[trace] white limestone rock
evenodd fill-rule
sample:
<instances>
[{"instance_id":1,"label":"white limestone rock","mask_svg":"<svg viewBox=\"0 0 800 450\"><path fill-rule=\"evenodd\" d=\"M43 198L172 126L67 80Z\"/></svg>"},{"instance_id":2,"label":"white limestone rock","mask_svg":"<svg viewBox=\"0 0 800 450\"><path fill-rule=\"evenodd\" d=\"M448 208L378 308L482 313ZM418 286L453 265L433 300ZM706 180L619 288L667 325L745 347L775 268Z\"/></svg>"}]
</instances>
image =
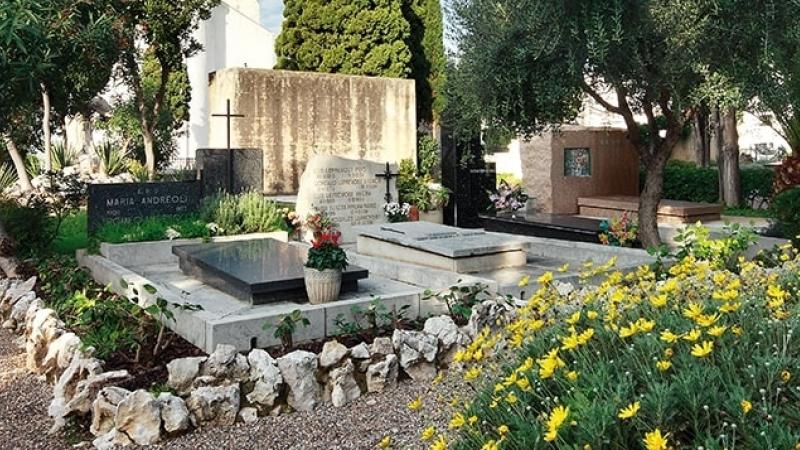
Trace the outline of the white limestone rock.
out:
<instances>
[{"instance_id":1,"label":"white limestone rock","mask_svg":"<svg viewBox=\"0 0 800 450\"><path fill-rule=\"evenodd\" d=\"M489 299L473 306L471 315L467 325L463 328L470 338L474 339L483 328L488 327L495 330L498 326L502 326L512 320L514 315L514 308L503 300L495 300Z\"/></svg>"},{"instance_id":2,"label":"white limestone rock","mask_svg":"<svg viewBox=\"0 0 800 450\"><path fill-rule=\"evenodd\" d=\"M127 436L135 443L139 445L151 445L157 443L161 436L161 410L160 405L153 395L145 390L140 389L131 393L118 404L115 419L116 429Z\"/></svg>"},{"instance_id":3,"label":"white limestone rock","mask_svg":"<svg viewBox=\"0 0 800 450\"><path fill-rule=\"evenodd\" d=\"M101 389L92 404L92 419L90 427L90 431L93 435L98 437L107 433L115 427L115 419L117 407L122 400L130 394L130 391L116 386L110 386Z\"/></svg>"},{"instance_id":4,"label":"white limestone rock","mask_svg":"<svg viewBox=\"0 0 800 450\"><path fill-rule=\"evenodd\" d=\"M38 373L43 360L47 353L50 342L52 342L62 334L64 325L57 317L55 312L51 309L41 309L35 315L32 321L31 330L26 339L26 368L32 372Z\"/></svg>"},{"instance_id":5,"label":"white limestone rock","mask_svg":"<svg viewBox=\"0 0 800 450\"><path fill-rule=\"evenodd\" d=\"M187 395L192 387L193 382L200 372L200 365L208 358L204 357L188 357L171 360L167 365L168 376L167 385L181 395Z\"/></svg>"},{"instance_id":6,"label":"white limestone rock","mask_svg":"<svg viewBox=\"0 0 800 450\"><path fill-rule=\"evenodd\" d=\"M289 391L287 402L294 409L300 411L312 411L319 403L321 399L321 388L316 379L316 372L318 365L317 356L313 353L301 350L297 350L282 357L277 360L278 366L284 381L288 387Z\"/></svg>"},{"instance_id":7,"label":"white limestone rock","mask_svg":"<svg viewBox=\"0 0 800 450\"><path fill-rule=\"evenodd\" d=\"M26 315L28 309L30 305L36 298L36 292L29 292L18 298L16 302L12 306L9 316L9 320L15 324L14 329L18 330L24 328Z\"/></svg>"},{"instance_id":8,"label":"white limestone rock","mask_svg":"<svg viewBox=\"0 0 800 450\"><path fill-rule=\"evenodd\" d=\"M347 355L348 351L347 347L335 340L331 340L326 342L323 346L321 353L319 355L319 365L323 368L329 368L337 364Z\"/></svg>"},{"instance_id":9,"label":"white limestone rock","mask_svg":"<svg viewBox=\"0 0 800 450\"><path fill-rule=\"evenodd\" d=\"M201 387L192 391L190 397L186 400L186 405L190 413L190 418L193 425L199 427L209 425L234 425L240 406L240 389L238 385L226 385L228 386L206 387Z\"/></svg>"},{"instance_id":10,"label":"white limestone rock","mask_svg":"<svg viewBox=\"0 0 800 450\"><path fill-rule=\"evenodd\" d=\"M71 361L68 367L59 377L53 389L53 398L47 412L54 419L54 424L50 431L52 434L58 431L66 424L65 419L71 411L68 406L77 393L79 382L91 376L96 376L102 372L101 362L95 358L91 357L91 352L79 350L74 353Z\"/></svg>"},{"instance_id":11,"label":"white limestone rock","mask_svg":"<svg viewBox=\"0 0 800 450\"><path fill-rule=\"evenodd\" d=\"M381 392L389 388L396 386L399 372L399 365L397 356L394 353L386 356L383 360L372 364L367 368L366 377L367 388L368 392Z\"/></svg>"},{"instance_id":12,"label":"white limestone rock","mask_svg":"<svg viewBox=\"0 0 800 450\"><path fill-rule=\"evenodd\" d=\"M33 330L33 322L35 318L37 313L41 310L46 308L44 302L38 298L29 304L24 320L24 330L23 337L27 339L30 335Z\"/></svg>"},{"instance_id":13,"label":"white limestone rock","mask_svg":"<svg viewBox=\"0 0 800 450\"><path fill-rule=\"evenodd\" d=\"M235 346L230 345L220 344L215 350L201 365L200 374L206 376L212 376L221 382L227 382L236 383L246 380L249 376L249 365L246 357L238 352Z\"/></svg>"},{"instance_id":14,"label":"white limestone rock","mask_svg":"<svg viewBox=\"0 0 800 450\"><path fill-rule=\"evenodd\" d=\"M351 358L356 359L370 359L371 355L369 347L366 343L362 342L355 346L350 349L350 354Z\"/></svg>"},{"instance_id":15,"label":"white limestone rock","mask_svg":"<svg viewBox=\"0 0 800 450\"><path fill-rule=\"evenodd\" d=\"M434 336L417 331L397 330L393 332L392 341L395 350L399 356L400 364L403 369L420 362L434 362L438 349L438 339Z\"/></svg>"},{"instance_id":16,"label":"white limestone rock","mask_svg":"<svg viewBox=\"0 0 800 450\"><path fill-rule=\"evenodd\" d=\"M0 299L0 313L10 311L11 306L21 297L33 291L37 280L36 276L34 276L21 283L11 284L4 292L2 299Z\"/></svg>"},{"instance_id":17,"label":"white limestone rock","mask_svg":"<svg viewBox=\"0 0 800 450\"><path fill-rule=\"evenodd\" d=\"M380 356L381 355L385 356L386 355L394 354L394 348L392 343L392 339L385 337L377 337L373 342L370 349L371 354Z\"/></svg>"},{"instance_id":18,"label":"white limestone rock","mask_svg":"<svg viewBox=\"0 0 800 450\"><path fill-rule=\"evenodd\" d=\"M182 432L188 429L190 424L189 411L184 400L181 398L166 392L163 392L156 398L160 405L161 419L163 423L163 427L166 432L172 434Z\"/></svg>"},{"instance_id":19,"label":"white limestone rock","mask_svg":"<svg viewBox=\"0 0 800 450\"><path fill-rule=\"evenodd\" d=\"M245 407L240 410L238 415L239 420L247 424L255 423L258 419L258 412L256 408L252 407Z\"/></svg>"},{"instance_id":20,"label":"white limestone rock","mask_svg":"<svg viewBox=\"0 0 800 450\"><path fill-rule=\"evenodd\" d=\"M463 342L462 335L458 327L450 316L443 315L430 318L426 320L423 328L423 332L437 337L439 342L441 351L445 351L449 349L454 345Z\"/></svg>"},{"instance_id":21,"label":"white limestone rock","mask_svg":"<svg viewBox=\"0 0 800 450\"><path fill-rule=\"evenodd\" d=\"M92 441L92 444L96 450L111 450L123 446L127 446L132 444L131 440L123 433L119 432L115 427L107 433L99 437Z\"/></svg>"},{"instance_id":22,"label":"white limestone rock","mask_svg":"<svg viewBox=\"0 0 800 450\"><path fill-rule=\"evenodd\" d=\"M275 402L280 395L283 382L283 378L276 362L266 351L259 349L253 349L248 356L248 361L250 365L250 380L254 382L254 386L253 391L246 396L248 402L256 405L261 411L269 411L273 406Z\"/></svg>"},{"instance_id":23,"label":"white limestone rock","mask_svg":"<svg viewBox=\"0 0 800 450\"><path fill-rule=\"evenodd\" d=\"M76 386L74 395L66 405L66 409L67 413L76 413L80 415L88 413L91 409L92 403L96 397L99 391L108 386L120 382L130 377L129 373L125 370L118 370L116 371L103 372L95 375L90 375L85 379L78 382Z\"/></svg>"},{"instance_id":24,"label":"white limestone rock","mask_svg":"<svg viewBox=\"0 0 800 450\"><path fill-rule=\"evenodd\" d=\"M80 338L72 332L67 332L55 339L49 346L46 354L39 368L37 373L45 374L49 380L55 380L69 365L75 352L80 348L81 344Z\"/></svg>"},{"instance_id":25,"label":"white limestone rock","mask_svg":"<svg viewBox=\"0 0 800 450\"><path fill-rule=\"evenodd\" d=\"M404 368L404 370L409 376L409 377L415 381L424 382L433 380L437 374L436 364L427 362L419 362Z\"/></svg>"},{"instance_id":26,"label":"white limestone rock","mask_svg":"<svg viewBox=\"0 0 800 450\"><path fill-rule=\"evenodd\" d=\"M361 390L354 377L355 367L352 360L348 359L340 366L330 371L327 390L329 390L332 404L336 407L342 407L361 396Z\"/></svg>"}]
</instances>

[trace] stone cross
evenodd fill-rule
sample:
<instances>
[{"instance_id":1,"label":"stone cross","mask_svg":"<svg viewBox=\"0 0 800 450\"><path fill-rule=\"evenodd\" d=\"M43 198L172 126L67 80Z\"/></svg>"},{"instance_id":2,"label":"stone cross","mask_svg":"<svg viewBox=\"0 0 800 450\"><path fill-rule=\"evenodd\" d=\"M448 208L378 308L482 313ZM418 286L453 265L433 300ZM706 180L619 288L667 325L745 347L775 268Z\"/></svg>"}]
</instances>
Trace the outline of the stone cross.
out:
<instances>
[{"instance_id":1,"label":"stone cross","mask_svg":"<svg viewBox=\"0 0 800 450\"><path fill-rule=\"evenodd\" d=\"M385 172L374 175L379 178L384 178L386 183L386 192L385 197L386 203L390 203L392 200L390 184L392 179L397 177L400 175L397 173L392 173L390 167L390 163L386 161L385 168Z\"/></svg>"},{"instance_id":2,"label":"stone cross","mask_svg":"<svg viewBox=\"0 0 800 450\"><path fill-rule=\"evenodd\" d=\"M241 118L246 117L242 114L232 114L231 109L231 104L230 99L226 99L226 110L225 114L212 114L212 117L225 117L227 122L226 135L226 148L228 152L228 188L231 193L233 190L233 158L231 146L231 118Z\"/></svg>"}]
</instances>

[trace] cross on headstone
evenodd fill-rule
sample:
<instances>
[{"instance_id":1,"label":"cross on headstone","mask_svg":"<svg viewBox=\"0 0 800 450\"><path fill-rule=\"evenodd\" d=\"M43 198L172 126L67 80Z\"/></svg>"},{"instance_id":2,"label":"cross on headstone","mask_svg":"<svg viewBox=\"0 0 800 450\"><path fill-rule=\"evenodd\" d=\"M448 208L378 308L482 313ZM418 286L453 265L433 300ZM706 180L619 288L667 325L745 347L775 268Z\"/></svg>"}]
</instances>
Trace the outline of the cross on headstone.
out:
<instances>
[{"instance_id":1,"label":"cross on headstone","mask_svg":"<svg viewBox=\"0 0 800 450\"><path fill-rule=\"evenodd\" d=\"M392 179L398 177L400 174L391 172L390 163L386 161L385 169L384 173L381 173L374 175L379 178L384 178L386 182L386 192L385 197L386 203L390 203L392 200L391 189L390 184Z\"/></svg>"},{"instance_id":2,"label":"cross on headstone","mask_svg":"<svg viewBox=\"0 0 800 450\"><path fill-rule=\"evenodd\" d=\"M246 117L242 114L232 114L231 109L231 104L230 99L226 99L226 110L225 114L212 114L212 117L225 117L227 122L226 133L226 147L228 154L228 188L230 192L233 192L233 156L231 146L231 118L241 118Z\"/></svg>"}]
</instances>

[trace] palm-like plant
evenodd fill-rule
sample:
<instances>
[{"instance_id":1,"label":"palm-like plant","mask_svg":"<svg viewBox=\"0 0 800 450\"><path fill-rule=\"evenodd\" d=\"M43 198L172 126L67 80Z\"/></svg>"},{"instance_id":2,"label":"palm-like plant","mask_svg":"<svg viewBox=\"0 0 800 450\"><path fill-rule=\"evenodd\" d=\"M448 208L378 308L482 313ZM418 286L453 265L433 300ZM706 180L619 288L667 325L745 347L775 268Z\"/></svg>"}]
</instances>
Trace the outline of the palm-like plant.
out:
<instances>
[{"instance_id":1,"label":"palm-like plant","mask_svg":"<svg viewBox=\"0 0 800 450\"><path fill-rule=\"evenodd\" d=\"M105 141L93 147L94 152L100 160L100 172L108 176L114 176L119 174L127 169L127 161L129 154L127 150L122 147L115 144L110 141Z\"/></svg>"}]
</instances>

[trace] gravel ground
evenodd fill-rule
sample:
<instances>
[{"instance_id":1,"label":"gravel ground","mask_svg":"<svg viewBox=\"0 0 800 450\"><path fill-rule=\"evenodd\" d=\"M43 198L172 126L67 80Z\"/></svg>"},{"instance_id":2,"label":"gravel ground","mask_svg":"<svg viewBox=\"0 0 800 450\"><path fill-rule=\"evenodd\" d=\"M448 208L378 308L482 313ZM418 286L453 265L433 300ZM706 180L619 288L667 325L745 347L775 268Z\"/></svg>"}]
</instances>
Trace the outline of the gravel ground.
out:
<instances>
[{"instance_id":1,"label":"gravel ground","mask_svg":"<svg viewBox=\"0 0 800 450\"><path fill-rule=\"evenodd\" d=\"M350 450L373 449L385 435L392 436L392 448L423 449L419 436L422 429L432 424L444 431L450 414L449 401L455 396L469 396L466 392L455 394L461 389L457 380L450 376L437 385L404 381L396 388L383 393L366 395L346 407L336 408L329 405L319 408L312 413L294 413L273 417L266 417L253 424L238 423L233 426L200 429L150 448L200 450L245 449L286 450ZM65 435L51 436L46 433L52 423L46 413L51 388L35 376L27 374L24 355L14 342L14 337L6 330L0 330L0 449L66 449L75 447ZM418 396L423 396L425 406L419 411L410 411L406 405ZM76 447L91 448L85 443Z\"/></svg>"}]
</instances>

